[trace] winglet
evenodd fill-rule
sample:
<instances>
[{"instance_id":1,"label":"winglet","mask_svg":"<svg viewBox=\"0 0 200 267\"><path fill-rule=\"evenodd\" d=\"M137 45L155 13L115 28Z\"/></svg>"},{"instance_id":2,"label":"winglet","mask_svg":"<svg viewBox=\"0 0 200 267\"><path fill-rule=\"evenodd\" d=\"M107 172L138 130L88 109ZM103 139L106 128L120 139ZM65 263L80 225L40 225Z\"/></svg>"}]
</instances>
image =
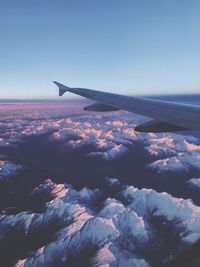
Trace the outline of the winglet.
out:
<instances>
[{"instance_id":1,"label":"winglet","mask_svg":"<svg viewBox=\"0 0 200 267\"><path fill-rule=\"evenodd\" d=\"M59 96L63 96L64 93L68 91L69 87L66 86L58 82L54 81L53 82L58 86L59 90Z\"/></svg>"}]
</instances>

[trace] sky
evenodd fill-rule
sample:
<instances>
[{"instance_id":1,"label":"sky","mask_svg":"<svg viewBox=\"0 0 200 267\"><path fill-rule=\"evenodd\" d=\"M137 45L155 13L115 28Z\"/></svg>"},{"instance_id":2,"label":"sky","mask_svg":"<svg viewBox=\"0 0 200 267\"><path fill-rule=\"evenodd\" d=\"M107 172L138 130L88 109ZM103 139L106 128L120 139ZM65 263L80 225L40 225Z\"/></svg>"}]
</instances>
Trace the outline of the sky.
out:
<instances>
[{"instance_id":1,"label":"sky","mask_svg":"<svg viewBox=\"0 0 200 267\"><path fill-rule=\"evenodd\" d=\"M48 98L57 97L57 89L51 81L55 80L72 87L84 87L130 95L161 94L175 94L200 93L200 0L194 0L103 0L17 0L0 0L0 98ZM63 97L71 97L67 94Z\"/></svg>"}]
</instances>

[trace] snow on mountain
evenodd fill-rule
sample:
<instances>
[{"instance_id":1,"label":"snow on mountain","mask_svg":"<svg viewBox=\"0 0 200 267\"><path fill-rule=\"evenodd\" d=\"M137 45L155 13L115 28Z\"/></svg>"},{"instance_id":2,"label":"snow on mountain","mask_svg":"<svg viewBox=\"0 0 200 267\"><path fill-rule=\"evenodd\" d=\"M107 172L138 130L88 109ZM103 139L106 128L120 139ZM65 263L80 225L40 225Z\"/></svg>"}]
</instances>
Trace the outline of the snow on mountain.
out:
<instances>
[{"instance_id":1,"label":"snow on mountain","mask_svg":"<svg viewBox=\"0 0 200 267\"><path fill-rule=\"evenodd\" d=\"M88 153L88 156L91 157L100 157L104 159L105 160L110 160L118 158L126 153L128 150L125 146L121 144L119 145L115 144L111 149L104 152L99 152L101 151Z\"/></svg>"},{"instance_id":2,"label":"snow on mountain","mask_svg":"<svg viewBox=\"0 0 200 267\"><path fill-rule=\"evenodd\" d=\"M107 267L111 266L122 267L149 267L150 265L143 259L139 258L135 255L128 252L122 248L118 249L120 248L116 246L112 243L111 242L107 243L100 249L99 250L93 258L92 261L92 266L97 267Z\"/></svg>"},{"instance_id":3,"label":"snow on mountain","mask_svg":"<svg viewBox=\"0 0 200 267\"><path fill-rule=\"evenodd\" d=\"M24 170L25 168L26 167L19 164L16 164L9 161L0 160L0 179L2 179L12 175L14 175Z\"/></svg>"},{"instance_id":4,"label":"snow on mountain","mask_svg":"<svg viewBox=\"0 0 200 267\"><path fill-rule=\"evenodd\" d=\"M51 194L52 199L46 203L45 211L41 213L22 212L15 215L2 215L0 221L0 243L2 246L8 235L10 236L10 243L17 233L27 240L36 235L38 240L38 245L34 248L34 253L25 259L19 259L15 266L56 266L62 263L71 266L70 263L76 265L81 266L81 262L87 262L95 266L150 266L155 260L155 255L161 255L159 259L161 264L165 258L171 255L175 256L174 251L182 251L200 238L200 207L194 205L191 201L182 199L175 198L167 193L159 193L151 189L138 189L132 186L125 186L121 185L121 191L111 197L103 195L102 190L85 188L79 191L66 184L57 185L50 180L46 180L44 184L35 189L35 192L42 188ZM177 239L167 250L165 246L166 241L165 231L167 231L167 238ZM51 236L50 241L43 242L44 234ZM108 187L116 185L116 177L113 184L112 178L110 183L107 182ZM22 242L21 246L27 246Z\"/></svg>"},{"instance_id":5,"label":"snow on mountain","mask_svg":"<svg viewBox=\"0 0 200 267\"><path fill-rule=\"evenodd\" d=\"M200 170L200 163L199 165L200 157L200 153L195 151L194 152L190 152L186 153L182 152L177 153L176 156L169 157L162 159L157 160L147 165L148 168L153 169L159 172L159 173L172 172L189 172L189 170L193 169Z\"/></svg>"},{"instance_id":6,"label":"snow on mountain","mask_svg":"<svg viewBox=\"0 0 200 267\"><path fill-rule=\"evenodd\" d=\"M197 241L200 237L200 207L196 206L189 200L174 198L170 195L166 193L158 193L151 189L145 189L139 190L131 186L129 186L121 195L130 202L129 207L135 211L139 216L143 216L145 218L152 217L160 217L167 224L173 225L182 240L187 243L193 243Z\"/></svg>"},{"instance_id":7,"label":"snow on mountain","mask_svg":"<svg viewBox=\"0 0 200 267\"><path fill-rule=\"evenodd\" d=\"M200 190L200 178L193 178L189 179L186 183L187 183L189 187L199 190Z\"/></svg>"},{"instance_id":8,"label":"snow on mountain","mask_svg":"<svg viewBox=\"0 0 200 267\"><path fill-rule=\"evenodd\" d=\"M148 164L147 167L156 170L160 173L171 172L187 172L192 169L200 170L199 162L200 156L200 149L199 140L194 137L181 135L177 135L172 133L173 134L165 134L161 136L159 135L152 135L150 139L147 141L149 144L146 148L147 152L149 153L151 157L156 159L153 162Z\"/></svg>"},{"instance_id":9,"label":"snow on mountain","mask_svg":"<svg viewBox=\"0 0 200 267\"><path fill-rule=\"evenodd\" d=\"M76 113L81 111L79 109L73 110L74 116L69 117L70 110L67 112L65 117L61 116L58 110L54 109L44 110L40 109L36 110L17 111L16 113L8 115L1 127L3 128L5 133L0 140L0 146L15 146L20 144L25 137L29 136L39 136L43 134L48 134L47 141L57 143L58 150L62 153L69 149L79 149L84 147L91 146L91 151L87 152L88 157L99 157L105 160L112 160L120 157L124 155L133 147L135 143L141 143L144 147L146 154L149 158L149 162L148 167L152 168L162 173L167 172L178 172L182 171L186 172L192 168L199 170L199 166L198 161L200 153L200 146L199 139L188 135L181 135L173 133L162 133L158 134L150 133L138 133L133 129L136 125L145 121L145 119L137 115L122 111L103 114L101 113L86 113L76 116Z\"/></svg>"}]
</instances>

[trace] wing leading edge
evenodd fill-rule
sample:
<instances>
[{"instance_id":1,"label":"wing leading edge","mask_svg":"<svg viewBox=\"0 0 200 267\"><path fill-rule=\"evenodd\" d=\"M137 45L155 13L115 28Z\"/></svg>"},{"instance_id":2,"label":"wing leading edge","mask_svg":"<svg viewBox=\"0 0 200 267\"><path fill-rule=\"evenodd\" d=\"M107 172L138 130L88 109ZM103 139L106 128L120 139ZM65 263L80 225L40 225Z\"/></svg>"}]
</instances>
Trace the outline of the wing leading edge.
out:
<instances>
[{"instance_id":1,"label":"wing leading edge","mask_svg":"<svg viewBox=\"0 0 200 267\"><path fill-rule=\"evenodd\" d=\"M58 86L59 90L59 95L62 96L67 91L84 97L95 101L108 107L114 110L118 110L120 109L135 113L152 118L153 120L145 124L137 126L135 130L142 131L156 132L169 131L174 131L190 129L200 131L200 106L196 105L192 105L174 102L171 102L154 99L150 99L142 97L134 97L116 94L100 91L90 89L78 88L71 88L64 85L60 83L53 81Z\"/></svg>"}]
</instances>

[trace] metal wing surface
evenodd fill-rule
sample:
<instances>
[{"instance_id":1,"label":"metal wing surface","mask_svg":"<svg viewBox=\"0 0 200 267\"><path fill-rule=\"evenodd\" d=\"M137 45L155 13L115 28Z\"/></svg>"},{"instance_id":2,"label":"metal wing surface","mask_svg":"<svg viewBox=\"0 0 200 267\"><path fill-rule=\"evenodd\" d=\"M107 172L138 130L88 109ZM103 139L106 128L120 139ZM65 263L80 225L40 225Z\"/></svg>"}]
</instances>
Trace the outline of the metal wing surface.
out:
<instances>
[{"instance_id":1,"label":"metal wing surface","mask_svg":"<svg viewBox=\"0 0 200 267\"><path fill-rule=\"evenodd\" d=\"M114 110L118 110L119 109L135 113L152 118L153 120L145 124L137 126L135 130L142 131L160 132L165 131L175 131L188 129L200 131L200 106L196 105L192 105L174 102L164 101L155 99L151 99L143 97L135 97L116 94L90 89L80 88L71 88L57 82L53 82L58 86L59 90L59 95L62 96L67 91L84 97L93 100L101 105L104 104L107 108L109 107Z\"/></svg>"}]
</instances>

